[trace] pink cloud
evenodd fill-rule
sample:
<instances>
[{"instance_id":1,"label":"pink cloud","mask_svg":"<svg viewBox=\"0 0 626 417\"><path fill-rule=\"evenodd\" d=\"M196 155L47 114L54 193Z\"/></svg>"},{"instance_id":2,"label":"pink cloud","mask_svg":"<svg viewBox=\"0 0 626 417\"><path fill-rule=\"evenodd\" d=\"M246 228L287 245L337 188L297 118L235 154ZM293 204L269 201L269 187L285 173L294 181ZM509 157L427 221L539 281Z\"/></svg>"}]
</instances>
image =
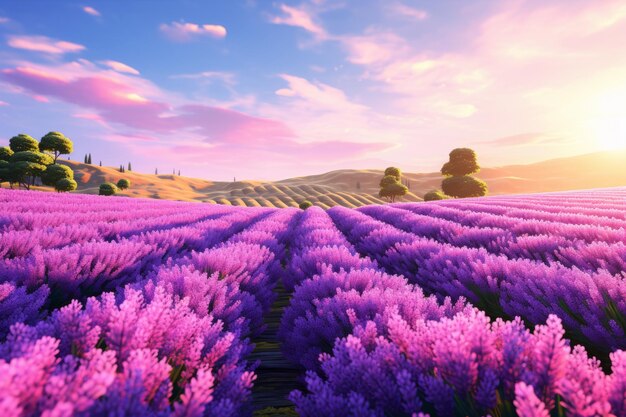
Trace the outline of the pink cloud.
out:
<instances>
[{"instance_id":1,"label":"pink cloud","mask_svg":"<svg viewBox=\"0 0 626 417\"><path fill-rule=\"evenodd\" d=\"M105 65L115 71L122 73L126 73L135 75L139 75L140 73L139 71L132 67L120 62L111 60L101 62Z\"/></svg>"},{"instance_id":2,"label":"pink cloud","mask_svg":"<svg viewBox=\"0 0 626 417\"><path fill-rule=\"evenodd\" d=\"M10 104L8 103L0 100L0 107L3 106L7 106Z\"/></svg>"},{"instance_id":3,"label":"pink cloud","mask_svg":"<svg viewBox=\"0 0 626 417\"><path fill-rule=\"evenodd\" d=\"M7 44L13 48L26 50L45 53L49 54L60 55L67 53L78 53L86 48L82 45L65 41L61 41L42 36L9 36Z\"/></svg>"},{"instance_id":4,"label":"pink cloud","mask_svg":"<svg viewBox=\"0 0 626 417\"><path fill-rule=\"evenodd\" d=\"M314 20L313 14L303 8L297 8L282 3L279 7L283 14L283 16L276 16L271 18L271 23L292 26L301 28L315 35L319 39L324 39L328 36L325 30L321 25L317 24Z\"/></svg>"},{"instance_id":5,"label":"pink cloud","mask_svg":"<svg viewBox=\"0 0 626 417\"><path fill-rule=\"evenodd\" d=\"M200 36L207 36L215 38L225 38L227 34L226 28L222 25L206 24L201 25L193 23L177 22L173 22L168 24L165 23L161 24L159 28L161 32L171 40L179 42L184 42L192 40Z\"/></svg>"},{"instance_id":6,"label":"pink cloud","mask_svg":"<svg viewBox=\"0 0 626 417\"><path fill-rule=\"evenodd\" d=\"M6 17L0 16L0 24L8 23L10 20L10 19Z\"/></svg>"},{"instance_id":7,"label":"pink cloud","mask_svg":"<svg viewBox=\"0 0 626 417\"><path fill-rule=\"evenodd\" d=\"M90 6L84 6L82 9L84 12L90 15L95 16L101 16L101 13L97 10L94 8Z\"/></svg>"},{"instance_id":8,"label":"pink cloud","mask_svg":"<svg viewBox=\"0 0 626 417\"><path fill-rule=\"evenodd\" d=\"M197 104L185 104L176 106L160 101L153 101L139 88L123 78L111 78L102 73L73 77L54 74L38 69L27 67L1 70L0 75L4 80L33 94L45 97L51 97L80 106L97 110L97 114L89 114L88 118L102 122L115 123L142 130L160 134L171 134L185 129L199 133L205 141L213 142L253 143L273 140L277 138L287 138L296 136L291 129L279 121L255 117L233 110ZM81 113L85 119L85 113Z\"/></svg>"},{"instance_id":9,"label":"pink cloud","mask_svg":"<svg viewBox=\"0 0 626 417\"><path fill-rule=\"evenodd\" d=\"M419 21L427 19L429 16L426 11L408 6L405 4L397 2L399 3L394 3L390 6L390 10L394 13L401 16Z\"/></svg>"}]
</instances>

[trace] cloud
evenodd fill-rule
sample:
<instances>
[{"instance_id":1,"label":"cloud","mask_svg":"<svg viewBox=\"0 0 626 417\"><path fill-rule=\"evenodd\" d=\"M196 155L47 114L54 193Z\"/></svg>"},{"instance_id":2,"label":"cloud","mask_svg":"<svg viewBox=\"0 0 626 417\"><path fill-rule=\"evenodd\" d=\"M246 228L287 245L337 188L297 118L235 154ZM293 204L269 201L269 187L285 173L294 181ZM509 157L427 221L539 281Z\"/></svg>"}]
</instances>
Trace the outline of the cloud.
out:
<instances>
[{"instance_id":1,"label":"cloud","mask_svg":"<svg viewBox=\"0 0 626 417\"><path fill-rule=\"evenodd\" d=\"M101 13L97 10L94 8L90 6L84 6L82 9L84 12L90 15L95 16L101 16Z\"/></svg>"},{"instance_id":2,"label":"cloud","mask_svg":"<svg viewBox=\"0 0 626 417\"><path fill-rule=\"evenodd\" d=\"M501 147L528 146L532 145L562 144L571 141L567 138L560 136L543 133L524 133L490 140L475 142L478 144L483 144Z\"/></svg>"},{"instance_id":3,"label":"cloud","mask_svg":"<svg viewBox=\"0 0 626 417\"><path fill-rule=\"evenodd\" d=\"M8 103L0 100L0 107L3 106L7 106L10 104Z\"/></svg>"},{"instance_id":4,"label":"cloud","mask_svg":"<svg viewBox=\"0 0 626 417\"><path fill-rule=\"evenodd\" d=\"M57 40L43 36L9 36L7 43L12 48L20 49L57 55L61 55L67 53L78 53L86 48L82 45L70 42Z\"/></svg>"},{"instance_id":5,"label":"cloud","mask_svg":"<svg viewBox=\"0 0 626 417\"><path fill-rule=\"evenodd\" d=\"M102 65L103 64L113 70L122 73L126 73L135 75L139 75L140 73L139 71L132 67L120 62L111 60L106 60L108 61L102 61Z\"/></svg>"},{"instance_id":6,"label":"cloud","mask_svg":"<svg viewBox=\"0 0 626 417\"><path fill-rule=\"evenodd\" d=\"M236 84L236 78L235 74L229 72L217 71L204 71L204 72L185 74L178 74L170 76L170 78L175 79L180 79L203 80L209 82L217 80L222 82L228 85L232 85Z\"/></svg>"},{"instance_id":7,"label":"cloud","mask_svg":"<svg viewBox=\"0 0 626 417\"><path fill-rule=\"evenodd\" d=\"M201 36L208 36L214 38L225 38L227 34L226 28L222 25L206 24L201 25L193 23L177 22L173 22L168 24L165 23L161 24L159 28L162 33L171 40L179 42L187 42Z\"/></svg>"},{"instance_id":8,"label":"cloud","mask_svg":"<svg viewBox=\"0 0 626 417\"><path fill-rule=\"evenodd\" d=\"M4 24L10 22L10 19L6 17L2 16L0 16L0 24Z\"/></svg>"},{"instance_id":9,"label":"cloud","mask_svg":"<svg viewBox=\"0 0 626 417\"><path fill-rule=\"evenodd\" d=\"M313 34L317 38L321 40L326 39L328 35L323 27L314 21L314 15L309 11L303 8L297 8L284 4L278 5L283 14L282 16L275 16L270 19L271 23L292 26L301 28Z\"/></svg>"},{"instance_id":10,"label":"cloud","mask_svg":"<svg viewBox=\"0 0 626 417\"><path fill-rule=\"evenodd\" d=\"M354 111L358 112L367 110L367 107L350 101L342 90L323 83L315 82L311 82L303 78L287 74L281 74L280 77L288 83L289 88L281 88L274 93L279 96L295 98L300 99L303 104L312 110L318 111L347 112Z\"/></svg>"},{"instance_id":11,"label":"cloud","mask_svg":"<svg viewBox=\"0 0 626 417\"><path fill-rule=\"evenodd\" d=\"M401 16L407 18L420 21L427 19L429 16L427 12L423 10L411 7L399 2L392 4L388 9L393 13Z\"/></svg>"}]
</instances>

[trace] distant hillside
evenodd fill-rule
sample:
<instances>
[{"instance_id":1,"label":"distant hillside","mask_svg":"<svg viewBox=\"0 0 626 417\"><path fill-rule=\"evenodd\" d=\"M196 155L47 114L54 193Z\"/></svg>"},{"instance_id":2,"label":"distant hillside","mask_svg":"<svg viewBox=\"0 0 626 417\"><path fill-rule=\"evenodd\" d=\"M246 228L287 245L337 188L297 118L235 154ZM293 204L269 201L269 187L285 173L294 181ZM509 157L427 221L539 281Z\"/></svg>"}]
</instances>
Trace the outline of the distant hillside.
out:
<instances>
[{"instance_id":1,"label":"distant hillside","mask_svg":"<svg viewBox=\"0 0 626 417\"><path fill-rule=\"evenodd\" d=\"M245 206L266 206L281 207L294 206L306 199L324 208L336 205L353 207L384 202L377 197L379 181L382 175L382 170L340 170L318 175L292 178L273 182L253 181L219 182L169 175L151 175L132 172L119 173L117 169L68 161L61 161L74 169L79 188L77 192L97 195L99 185L104 181L114 182L123 177L131 181L133 187L121 194L129 196L188 201L198 201ZM626 185L626 150L590 154L567 158L555 159L528 165L516 165L483 169L477 176L487 182L491 195L544 192ZM401 201L421 201L421 197L428 191L440 187L442 177L437 173L405 173L404 177L411 182L410 193Z\"/></svg>"}]
</instances>

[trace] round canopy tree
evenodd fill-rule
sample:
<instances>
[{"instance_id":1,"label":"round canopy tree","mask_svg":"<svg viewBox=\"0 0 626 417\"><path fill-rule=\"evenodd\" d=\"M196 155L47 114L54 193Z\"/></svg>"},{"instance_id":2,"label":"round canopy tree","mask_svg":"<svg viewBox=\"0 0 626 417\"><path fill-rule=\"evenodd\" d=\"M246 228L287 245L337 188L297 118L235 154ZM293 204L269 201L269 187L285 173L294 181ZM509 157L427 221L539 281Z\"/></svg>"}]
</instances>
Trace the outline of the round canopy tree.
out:
<instances>
[{"instance_id":1,"label":"round canopy tree","mask_svg":"<svg viewBox=\"0 0 626 417\"><path fill-rule=\"evenodd\" d=\"M472 176L467 175L465 176L455 176L444 179L442 183L442 189L445 194L449 196L458 198L479 197L484 196L487 192L487 186L485 182Z\"/></svg>"},{"instance_id":2,"label":"round canopy tree","mask_svg":"<svg viewBox=\"0 0 626 417\"><path fill-rule=\"evenodd\" d=\"M396 182L381 187L379 194L380 197L389 199L389 201L393 202L399 197L406 195L408 192L408 188L404 185L396 181Z\"/></svg>"},{"instance_id":3,"label":"round canopy tree","mask_svg":"<svg viewBox=\"0 0 626 417\"><path fill-rule=\"evenodd\" d=\"M104 183L100 185L99 190L99 195L109 196L114 195L115 195L118 189L117 188L115 184L111 183Z\"/></svg>"},{"instance_id":4,"label":"round canopy tree","mask_svg":"<svg viewBox=\"0 0 626 417\"><path fill-rule=\"evenodd\" d=\"M0 147L0 160L3 161L9 161L11 157L14 153L9 147Z\"/></svg>"},{"instance_id":5,"label":"round canopy tree","mask_svg":"<svg viewBox=\"0 0 626 417\"><path fill-rule=\"evenodd\" d=\"M52 164L52 159L50 156L37 151L21 151L16 153L9 159L9 167L10 175L13 181L18 183L28 189L34 184L35 178L40 176L47 168L47 166Z\"/></svg>"},{"instance_id":6,"label":"round canopy tree","mask_svg":"<svg viewBox=\"0 0 626 417\"><path fill-rule=\"evenodd\" d=\"M446 195L440 190L434 190L430 191L424 195L424 201L435 201L442 200L450 198Z\"/></svg>"},{"instance_id":7,"label":"round canopy tree","mask_svg":"<svg viewBox=\"0 0 626 417\"><path fill-rule=\"evenodd\" d=\"M401 171L399 168L395 167L387 167L384 172L384 176L392 176L396 178L398 182L400 181L401 177Z\"/></svg>"},{"instance_id":8,"label":"round canopy tree","mask_svg":"<svg viewBox=\"0 0 626 417\"><path fill-rule=\"evenodd\" d=\"M129 188L131 184L129 180L127 179L120 179L117 183L117 187L122 190L128 189Z\"/></svg>"},{"instance_id":9,"label":"round canopy tree","mask_svg":"<svg viewBox=\"0 0 626 417\"><path fill-rule=\"evenodd\" d=\"M30 152L39 152L39 144L36 139L28 135L24 134L19 134L11 138L9 142L10 144L10 148L14 153L31 151Z\"/></svg>"},{"instance_id":10,"label":"round canopy tree","mask_svg":"<svg viewBox=\"0 0 626 417\"><path fill-rule=\"evenodd\" d=\"M399 181L395 176L391 175L385 175L381 180L379 184L380 188L383 188L394 184L399 183Z\"/></svg>"},{"instance_id":11,"label":"round canopy tree","mask_svg":"<svg viewBox=\"0 0 626 417\"><path fill-rule=\"evenodd\" d=\"M64 154L69 154L73 152L73 144L71 140L59 132L50 132L42 137L41 141L39 144L39 150L43 152L49 152L53 155L55 164L59 155Z\"/></svg>"},{"instance_id":12,"label":"round canopy tree","mask_svg":"<svg viewBox=\"0 0 626 417\"><path fill-rule=\"evenodd\" d=\"M56 191L59 192L66 192L73 191L77 189L77 183L73 179L67 178L63 178L56 182L54 186Z\"/></svg>"},{"instance_id":13,"label":"round canopy tree","mask_svg":"<svg viewBox=\"0 0 626 417\"><path fill-rule=\"evenodd\" d=\"M480 168L477 162L477 157L474 150L467 148L458 148L449 153L449 161L444 164L441 171L444 176L464 176L473 174L478 172Z\"/></svg>"},{"instance_id":14,"label":"round canopy tree","mask_svg":"<svg viewBox=\"0 0 626 417\"><path fill-rule=\"evenodd\" d=\"M63 179L68 179L73 180L74 176L72 169L64 165L54 164L49 166L41 175L42 183L49 186L55 186L57 182Z\"/></svg>"}]
</instances>

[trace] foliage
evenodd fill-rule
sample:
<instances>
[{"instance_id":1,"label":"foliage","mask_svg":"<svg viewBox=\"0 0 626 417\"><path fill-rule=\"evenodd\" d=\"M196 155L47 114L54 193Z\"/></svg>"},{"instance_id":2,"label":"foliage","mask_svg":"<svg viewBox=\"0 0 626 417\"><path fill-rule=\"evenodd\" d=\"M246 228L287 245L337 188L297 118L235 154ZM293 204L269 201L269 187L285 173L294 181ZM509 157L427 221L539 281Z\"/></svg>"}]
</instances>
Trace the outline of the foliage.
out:
<instances>
[{"instance_id":1,"label":"foliage","mask_svg":"<svg viewBox=\"0 0 626 417\"><path fill-rule=\"evenodd\" d=\"M0 147L0 161L9 161L11 157L14 153L9 147Z\"/></svg>"},{"instance_id":2,"label":"foliage","mask_svg":"<svg viewBox=\"0 0 626 417\"><path fill-rule=\"evenodd\" d=\"M444 193L440 190L433 190L431 191L430 191L424 195L424 201L434 201L448 199L449 197Z\"/></svg>"},{"instance_id":3,"label":"foliage","mask_svg":"<svg viewBox=\"0 0 626 417\"><path fill-rule=\"evenodd\" d=\"M386 198L393 202L399 197L406 195L408 192L408 188L404 185L398 182L395 177L391 176L386 176L380 181L381 188L378 195L382 198Z\"/></svg>"},{"instance_id":4,"label":"foliage","mask_svg":"<svg viewBox=\"0 0 626 417\"><path fill-rule=\"evenodd\" d=\"M121 189L122 190L128 189L130 187L131 183L128 179L119 179L117 183L117 188Z\"/></svg>"},{"instance_id":5,"label":"foliage","mask_svg":"<svg viewBox=\"0 0 626 417\"><path fill-rule=\"evenodd\" d=\"M401 171L399 168L395 167L387 167L384 172L384 176L391 176L395 177L397 181L400 181L401 177Z\"/></svg>"},{"instance_id":6,"label":"foliage","mask_svg":"<svg viewBox=\"0 0 626 417\"><path fill-rule=\"evenodd\" d=\"M67 192L76 190L78 185L76 181L70 178L63 178L56 182L54 186L56 191L61 192Z\"/></svg>"},{"instance_id":7,"label":"foliage","mask_svg":"<svg viewBox=\"0 0 626 417\"><path fill-rule=\"evenodd\" d=\"M299 204L299 208L303 210L309 209L308 208L313 206L312 202L305 200Z\"/></svg>"},{"instance_id":8,"label":"foliage","mask_svg":"<svg viewBox=\"0 0 626 417\"><path fill-rule=\"evenodd\" d=\"M28 135L24 134L19 134L11 138L9 142L10 144L10 148L14 153L30 151L31 152L39 152L39 144L36 139Z\"/></svg>"},{"instance_id":9,"label":"foliage","mask_svg":"<svg viewBox=\"0 0 626 417\"><path fill-rule=\"evenodd\" d=\"M449 196L458 198L477 197L484 196L487 192L487 184L481 180L471 176L455 176L453 177L445 178L442 182L442 189L445 194Z\"/></svg>"},{"instance_id":10,"label":"foliage","mask_svg":"<svg viewBox=\"0 0 626 417\"><path fill-rule=\"evenodd\" d=\"M442 182L442 190L446 195L457 198L478 197L486 195L488 190L486 183L471 176L471 174L478 172L480 168L477 162L476 154L472 149L466 148L458 148L449 153L450 160L444 164L441 171L443 175L447 177Z\"/></svg>"},{"instance_id":11,"label":"foliage","mask_svg":"<svg viewBox=\"0 0 626 417\"><path fill-rule=\"evenodd\" d=\"M55 164L49 166L41 175L42 184L50 186L54 186L62 179L73 180L74 174L71 168L65 165Z\"/></svg>"},{"instance_id":12,"label":"foliage","mask_svg":"<svg viewBox=\"0 0 626 417\"><path fill-rule=\"evenodd\" d=\"M39 150L42 152L49 152L53 154L54 158L54 163L56 163L58 156L62 154L69 154L73 152L73 144L71 140L59 132L50 132L43 136L39 144Z\"/></svg>"},{"instance_id":13,"label":"foliage","mask_svg":"<svg viewBox=\"0 0 626 417\"><path fill-rule=\"evenodd\" d=\"M100 185L99 190L99 195L108 196L114 195L117 193L118 189L116 185L112 183L104 183Z\"/></svg>"},{"instance_id":14,"label":"foliage","mask_svg":"<svg viewBox=\"0 0 626 417\"><path fill-rule=\"evenodd\" d=\"M9 161L9 171L10 181L18 183L25 188L28 189L35 183L35 178L39 177L53 162L52 158L48 155L37 151L21 151L13 154Z\"/></svg>"},{"instance_id":15,"label":"foliage","mask_svg":"<svg viewBox=\"0 0 626 417\"><path fill-rule=\"evenodd\" d=\"M449 162L445 163L441 171L444 176L461 176L470 175L478 172L480 168L477 162L476 152L468 148L457 148L450 152L449 157L450 157Z\"/></svg>"}]
</instances>

